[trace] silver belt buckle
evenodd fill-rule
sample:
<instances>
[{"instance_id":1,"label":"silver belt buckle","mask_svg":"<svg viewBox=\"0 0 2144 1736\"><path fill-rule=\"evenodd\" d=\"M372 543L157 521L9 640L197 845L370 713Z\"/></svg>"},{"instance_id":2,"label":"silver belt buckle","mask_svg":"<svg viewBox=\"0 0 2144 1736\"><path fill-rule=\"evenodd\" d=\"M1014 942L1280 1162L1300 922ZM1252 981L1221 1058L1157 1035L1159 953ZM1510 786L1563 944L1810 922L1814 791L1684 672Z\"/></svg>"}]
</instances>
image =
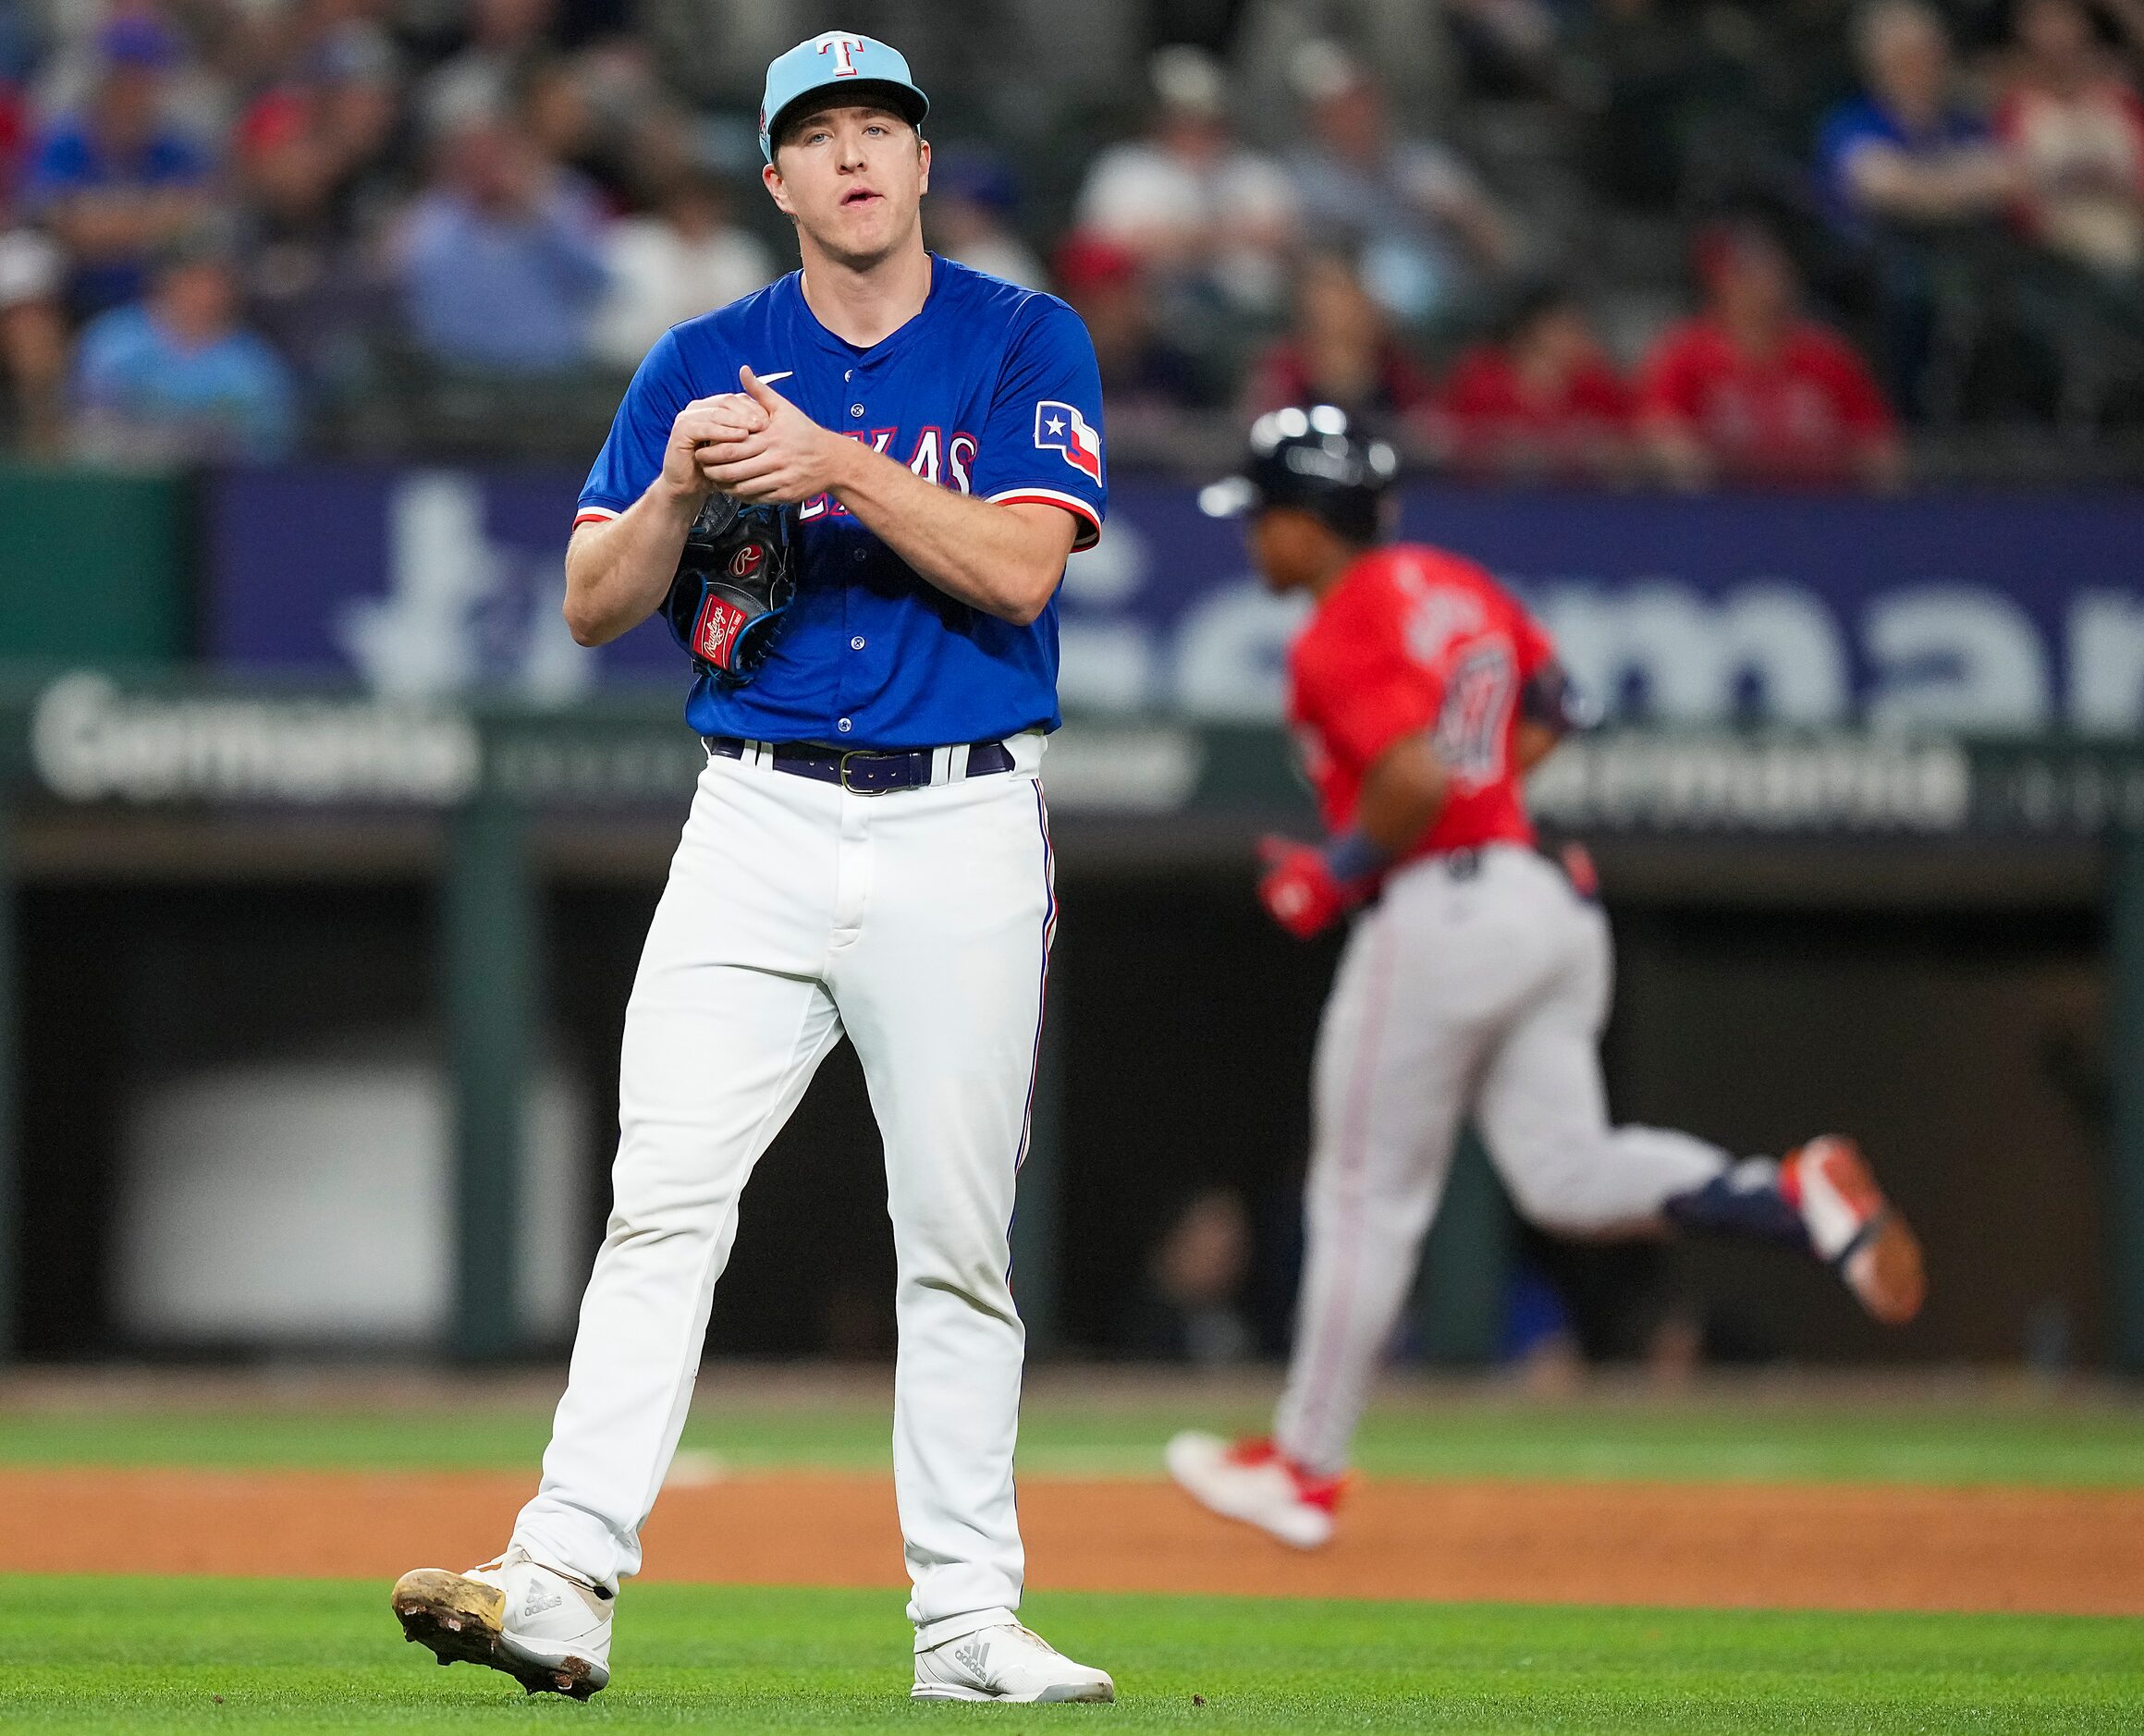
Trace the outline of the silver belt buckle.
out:
<instances>
[{"instance_id":1,"label":"silver belt buckle","mask_svg":"<svg viewBox=\"0 0 2144 1736\"><path fill-rule=\"evenodd\" d=\"M842 752L838 767L841 788L847 792L868 798L879 797L890 791L887 789L861 789L851 783L849 773L851 760L874 752L873 750L852 750Z\"/></svg>"}]
</instances>

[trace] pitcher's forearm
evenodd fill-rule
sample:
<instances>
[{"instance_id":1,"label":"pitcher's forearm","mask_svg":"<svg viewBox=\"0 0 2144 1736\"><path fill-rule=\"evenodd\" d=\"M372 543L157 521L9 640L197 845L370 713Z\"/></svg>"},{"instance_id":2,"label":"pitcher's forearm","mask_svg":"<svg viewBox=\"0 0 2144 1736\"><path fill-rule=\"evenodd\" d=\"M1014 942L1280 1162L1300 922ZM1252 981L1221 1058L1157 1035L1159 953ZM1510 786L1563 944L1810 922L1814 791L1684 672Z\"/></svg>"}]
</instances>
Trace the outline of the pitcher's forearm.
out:
<instances>
[{"instance_id":1,"label":"pitcher's forearm","mask_svg":"<svg viewBox=\"0 0 2144 1736\"><path fill-rule=\"evenodd\" d=\"M1000 504L983 501L925 481L894 460L855 443L843 443L854 448L839 466L835 489L844 507L930 583L956 598L997 617L1023 625L1038 617L1055 591L1077 530L1069 514L1055 507Z\"/></svg>"},{"instance_id":2,"label":"pitcher's forearm","mask_svg":"<svg viewBox=\"0 0 2144 1736\"><path fill-rule=\"evenodd\" d=\"M567 552L565 617L575 642L587 647L606 643L638 625L657 608L668 592L687 534L706 495L674 491L659 477L631 507L612 521L584 523L575 530Z\"/></svg>"}]
</instances>

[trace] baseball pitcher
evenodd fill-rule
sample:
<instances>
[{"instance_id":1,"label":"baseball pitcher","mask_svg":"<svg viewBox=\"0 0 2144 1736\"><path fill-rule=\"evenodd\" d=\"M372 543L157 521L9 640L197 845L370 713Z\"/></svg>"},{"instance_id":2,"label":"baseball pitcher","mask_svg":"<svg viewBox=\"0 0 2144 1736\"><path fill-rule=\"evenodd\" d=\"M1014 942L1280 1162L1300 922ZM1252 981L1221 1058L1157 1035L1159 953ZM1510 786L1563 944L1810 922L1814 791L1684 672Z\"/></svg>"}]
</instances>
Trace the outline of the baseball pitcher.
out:
<instances>
[{"instance_id":1,"label":"baseball pitcher","mask_svg":"<svg viewBox=\"0 0 2144 1736\"><path fill-rule=\"evenodd\" d=\"M1085 328L1066 305L926 253L918 225L932 154L919 129L928 106L901 54L868 36L829 31L771 63L760 120L766 189L797 229L802 270L660 338L631 383L582 494L568 559L567 617L579 642L606 642L661 609L695 662L686 716L709 755L627 1008L613 1213L589 1285L540 1485L500 1559L465 1573L416 1571L392 1595L407 1635L433 1649L581 1699L606 1684L617 1588L642 1565L640 1534L676 1449L745 1181L842 1033L856 1045L882 1135L898 1268L894 1473L912 1591L917 1699L1109 1701L1110 1677L1063 1657L1016 1620L1024 1565L1011 1477L1024 1338L1009 1286L1009 1229L1028 1120L1056 901L1038 763L1058 719L1056 593L1070 552L1097 538L1106 503L1098 369Z\"/></svg>"},{"instance_id":2,"label":"baseball pitcher","mask_svg":"<svg viewBox=\"0 0 2144 1736\"><path fill-rule=\"evenodd\" d=\"M1515 1205L1544 1229L1592 1236L1687 1230L1742 1235L1789 1245L1831 1264L1871 1314L1890 1324L1912 1319L1925 1292L1919 1245L1850 1141L1818 1136L1783 1158L1742 1161L1685 1132L1609 1125L1596 1049L1611 998L1611 941L1582 858L1562 866L1538 852L1520 782L1574 724L1572 701L1550 639L1516 601L1477 565L1426 545L1378 545L1393 453L1353 431L1336 408L1280 410L1254 425L1247 473L1206 491L1208 511L1249 514L1249 545L1269 588L1307 593L1316 607L1291 650L1289 711L1330 837L1318 847L1268 838L1259 896L1277 923L1305 939L1358 911L1321 1023L1315 1065L1313 1148L1306 1184L1306 1253L1291 1366L1270 1438L1230 1444L1205 1433L1180 1434L1166 1449L1170 1473L1196 1500L1303 1548L1327 1542L1368 1384L1414 1281L1420 1247L1445 1183L1457 1122L1472 1114Z\"/></svg>"}]
</instances>

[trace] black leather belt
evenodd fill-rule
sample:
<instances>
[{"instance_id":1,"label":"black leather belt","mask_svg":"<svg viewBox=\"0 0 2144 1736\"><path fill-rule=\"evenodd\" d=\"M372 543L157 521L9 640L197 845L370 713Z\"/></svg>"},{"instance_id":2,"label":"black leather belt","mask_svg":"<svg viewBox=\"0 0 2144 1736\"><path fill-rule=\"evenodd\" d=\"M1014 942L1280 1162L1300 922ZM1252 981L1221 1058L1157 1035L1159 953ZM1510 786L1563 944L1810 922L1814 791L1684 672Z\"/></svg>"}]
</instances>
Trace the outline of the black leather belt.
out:
<instances>
[{"instance_id":1,"label":"black leather belt","mask_svg":"<svg viewBox=\"0 0 2144 1736\"><path fill-rule=\"evenodd\" d=\"M931 786L936 748L898 751L844 750L808 743L784 743L772 746L772 769L840 786L853 794L876 795ZM1001 739L970 744L965 775L970 777L1008 772L1014 767L1013 754ZM709 754L741 761L754 744L738 738L701 738Z\"/></svg>"}]
</instances>

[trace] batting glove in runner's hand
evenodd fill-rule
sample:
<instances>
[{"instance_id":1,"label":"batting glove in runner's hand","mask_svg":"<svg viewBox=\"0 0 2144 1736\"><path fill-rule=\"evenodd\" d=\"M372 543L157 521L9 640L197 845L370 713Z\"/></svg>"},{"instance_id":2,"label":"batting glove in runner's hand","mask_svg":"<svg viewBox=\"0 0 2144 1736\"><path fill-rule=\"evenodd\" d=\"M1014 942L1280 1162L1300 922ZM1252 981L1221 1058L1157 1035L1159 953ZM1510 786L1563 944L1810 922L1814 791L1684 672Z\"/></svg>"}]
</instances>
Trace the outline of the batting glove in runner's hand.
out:
<instances>
[{"instance_id":1,"label":"batting glove in runner's hand","mask_svg":"<svg viewBox=\"0 0 2144 1736\"><path fill-rule=\"evenodd\" d=\"M1256 887L1263 906L1277 923L1299 939L1310 939L1366 900L1375 879L1343 880L1336 872L1325 850L1272 834L1260 839L1258 856L1267 868Z\"/></svg>"}]
</instances>

